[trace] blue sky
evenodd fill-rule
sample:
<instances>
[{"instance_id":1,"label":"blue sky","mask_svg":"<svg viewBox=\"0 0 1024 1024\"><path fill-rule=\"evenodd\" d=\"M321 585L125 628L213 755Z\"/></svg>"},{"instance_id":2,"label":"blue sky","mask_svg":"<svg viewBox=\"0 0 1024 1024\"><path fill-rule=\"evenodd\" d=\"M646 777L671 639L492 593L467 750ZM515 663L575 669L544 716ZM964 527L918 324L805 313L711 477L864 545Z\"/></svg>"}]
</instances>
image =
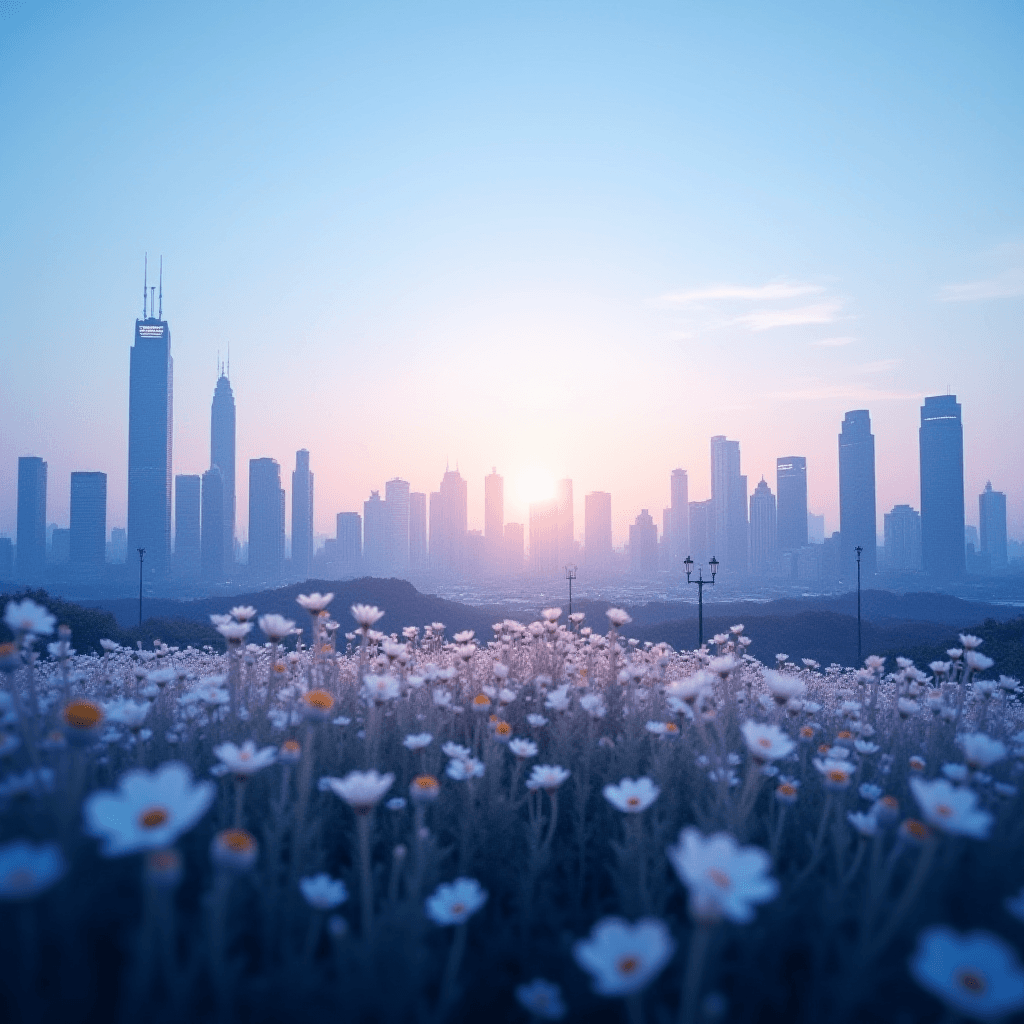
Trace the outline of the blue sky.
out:
<instances>
[{"instance_id":1,"label":"blue sky","mask_svg":"<svg viewBox=\"0 0 1024 1024\"><path fill-rule=\"evenodd\" d=\"M23 2L0 7L0 192L5 213L0 219L0 533L13 530L17 455L40 454L50 462L50 519L66 523L70 471L85 468L109 473L110 525L124 523L128 353L140 303L142 254L165 255L165 305L175 352L175 472L202 472L208 460L208 419L218 353L230 349L239 420L239 459L271 455L290 471L297 447L312 450L319 530L397 474L422 490L435 489L448 458L470 479L471 525L481 525L483 476L494 464L507 476L511 519L556 476L572 475L581 512L585 491L612 490L618 538L642 506L660 517L673 467L688 468L694 500L709 493L708 437L737 437L752 487L782 454L808 456L811 504L837 529L836 433L847 408L870 408L877 438L879 516L898 502L918 506L917 429L922 396L953 390L964 404L969 522L986 479L1008 494L1012 534L1024 535L1024 455L1019 444L1024 298L1024 7L1014 3L940 4L482 3L132 4Z\"/></svg>"}]
</instances>

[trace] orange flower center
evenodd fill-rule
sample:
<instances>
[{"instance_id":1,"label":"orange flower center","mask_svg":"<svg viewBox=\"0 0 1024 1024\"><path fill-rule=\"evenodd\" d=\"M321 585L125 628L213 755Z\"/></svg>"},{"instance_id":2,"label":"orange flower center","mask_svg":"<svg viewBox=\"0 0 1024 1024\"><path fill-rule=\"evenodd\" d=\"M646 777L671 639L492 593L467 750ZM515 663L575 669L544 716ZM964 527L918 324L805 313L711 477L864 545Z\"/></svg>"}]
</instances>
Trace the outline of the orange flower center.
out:
<instances>
[{"instance_id":1,"label":"orange flower center","mask_svg":"<svg viewBox=\"0 0 1024 1024\"><path fill-rule=\"evenodd\" d=\"M977 973L967 970L959 973L957 979L961 986L973 995L980 995L986 990L987 986L984 977Z\"/></svg>"},{"instance_id":2,"label":"orange flower center","mask_svg":"<svg viewBox=\"0 0 1024 1024\"><path fill-rule=\"evenodd\" d=\"M926 840L929 836L929 831L926 825L915 819L907 819L904 823L904 829L909 836L917 840Z\"/></svg>"},{"instance_id":3,"label":"orange flower center","mask_svg":"<svg viewBox=\"0 0 1024 1024\"><path fill-rule=\"evenodd\" d=\"M665 731L668 733L678 732L678 727L674 722L669 722L665 724Z\"/></svg>"},{"instance_id":4,"label":"orange flower center","mask_svg":"<svg viewBox=\"0 0 1024 1024\"><path fill-rule=\"evenodd\" d=\"M451 907L451 913L455 915L460 915L464 913L466 908L464 904L460 902L456 902Z\"/></svg>"},{"instance_id":5,"label":"orange flower center","mask_svg":"<svg viewBox=\"0 0 1024 1024\"><path fill-rule=\"evenodd\" d=\"M638 957L628 956L621 959L618 964L618 968L620 973L628 975L634 972L639 966L639 961Z\"/></svg>"},{"instance_id":6,"label":"orange flower center","mask_svg":"<svg viewBox=\"0 0 1024 1024\"><path fill-rule=\"evenodd\" d=\"M807 739L813 738L814 730L809 726L805 726L800 729L800 737Z\"/></svg>"},{"instance_id":7,"label":"orange flower center","mask_svg":"<svg viewBox=\"0 0 1024 1024\"><path fill-rule=\"evenodd\" d=\"M639 805L641 801L638 796L630 796L626 802L628 806L634 807Z\"/></svg>"},{"instance_id":8,"label":"orange flower center","mask_svg":"<svg viewBox=\"0 0 1024 1024\"><path fill-rule=\"evenodd\" d=\"M899 805L898 800L894 797L886 795L882 797L879 802L887 809L894 812L898 810Z\"/></svg>"},{"instance_id":9,"label":"orange flower center","mask_svg":"<svg viewBox=\"0 0 1024 1024\"><path fill-rule=\"evenodd\" d=\"M834 769L828 772L828 776L829 780L835 783L846 783L848 776L844 770Z\"/></svg>"},{"instance_id":10,"label":"orange flower center","mask_svg":"<svg viewBox=\"0 0 1024 1024\"><path fill-rule=\"evenodd\" d=\"M296 755L300 752L300 744L294 740L288 740L283 743L281 748L283 753Z\"/></svg>"},{"instance_id":11,"label":"orange flower center","mask_svg":"<svg viewBox=\"0 0 1024 1024\"><path fill-rule=\"evenodd\" d=\"M328 711L332 709L334 704L334 699L327 691L320 689L308 691L304 698L305 702L311 707L317 710L324 711Z\"/></svg>"},{"instance_id":12,"label":"orange flower center","mask_svg":"<svg viewBox=\"0 0 1024 1024\"><path fill-rule=\"evenodd\" d=\"M511 726L506 722L502 721L497 724L495 728L496 734L500 736L509 736L512 731Z\"/></svg>"},{"instance_id":13,"label":"orange flower center","mask_svg":"<svg viewBox=\"0 0 1024 1024\"><path fill-rule=\"evenodd\" d=\"M847 730L842 730L837 733L837 739L848 740L852 738L852 733Z\"/></svg>"},{"instance_id":14,"label":"orange flower center","mask_svg":"<svg viewBox=\"0 0 1024 1024\"><path fill-rule=\"evenodd\" d=\"M480 694L473 698L474 705L481 707L489 706L490 702L489 698L484 694Z\"/></svg>"},{"instance_id":15,"label":"orange flower center","mask_svg":"<svg viewBox=\"0 0 1024 1024\"><path fill-rule=\"evenodd\" d=\"M99 705L87 700L77 700L69 703L64 710L64 720L70 727L78 729L90 729L96 727L103 718L103 712Z\"/></svg>"},{"instance_id":16,"label":"orange flower center","mask_svg":"<svg viewBox=\"0 0 1024 1024\"><path fill-rule=\"evenodd\" d=\"M438 780L432 775L419 775L413 781L414 785L420 789L427 790L436 789L438 786Z\"/></svg>"},{"instance_id":17,"label":"orange flower center","mask_svg":"<svg viewBox=\"0 0 1024 1024\"><path fill-rule=\"evenodd\" d=\"M162 807L154 806L142 812L139 817L139 821L142 826L147 829L155 828L167 822L169 818L167 810Z\"/></svg>"},{"instance_id":18,"label":"orange flower center","mask_svg":"<svg viewBox=\"0 0 1024 1024\"><path fill-rule=\"evenodd\" d=\"M731 879L725 872L712 868L707 873L712 882L721 889L726 890L731 889L732 885Z\"/></svg>"},{"instance_id":19,"label":"orange flower center","mask_svg":"<svg viewBox=\"0 0 1024 1024\"><path fill-rule=\"evenodd\" d=\"M826 756L829 752L830 748L827 744L823 744L818 747L818 753L823 756Z\"/></svg>"},{"instance_id":20,"label":"orange flower center","mask_svg":"<svg viewBox=\"0 0 1024 1024\"><path fill-rule=\"evenodd\" d=\"M769 749L771 746L771 741L765 737L761 737L757 742L759 746L765 749Z\"/></svg>"},{"instance_id":21,"label":"orange flower center","mask_svg":"<svg viewBox=\"0 0 1024 1024\"><path fill-rule=\"evenodd\" d=\"M241 829L228 829L221 833L220 842L223 847L232 852L240 854L250 852L254 847L255 841L250 833Z\"/></svg>"},{"instance_id":22,"label":"orange flower center","mask_svg":"<svg viewBox=\"0 0 1024 1024\"><path fill-rule=\"evenodd\" d=\"M796 796L797 790L792 784L786 783L781 783L778 788L778 792L784 796L789 797Z\"/></svg>"},{"instance_id":23,"label":"orange flower center","mask_svg":"<svg viewBox=\"0 0 1024 1024\"><path fill-rule=\"evenodd\" d=\"M947 818L953 815L953 810L948 804L937 804L934 808L935 812L942 817Z\"/></svg>"}]
</instances>

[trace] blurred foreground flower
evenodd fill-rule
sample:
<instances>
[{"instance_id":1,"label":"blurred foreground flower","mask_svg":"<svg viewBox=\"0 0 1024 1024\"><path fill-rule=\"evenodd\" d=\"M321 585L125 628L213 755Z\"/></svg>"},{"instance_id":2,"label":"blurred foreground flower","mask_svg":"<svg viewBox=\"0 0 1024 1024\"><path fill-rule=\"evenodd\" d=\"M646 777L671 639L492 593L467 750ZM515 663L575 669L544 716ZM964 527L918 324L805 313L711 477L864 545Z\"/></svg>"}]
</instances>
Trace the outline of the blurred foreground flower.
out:
<instances>
[{"instance_id":1,"label":"blurred foreground flower","mask_svg":"<svg viewBox=\"0 0 1024 1024\"><path fill-rule=\"evenodd\" d=\"M301 879L299 884L303 896L307 903L315 909L323 911L332 910L344 903L348 898L348 889L342 880L334 879L325 873L321 873L315 876Z\"/></svg>"},{"instance_id":2,"label":"blurred foreground flower","mask_svg":"<svg viewBox=\"0 0 1024 1024\"><path fill-rule=\"evenodd\" d=\"M627 996L643 989L658 975L672 957L675 946L666 926L660 919L644 918L632 924L618 917L607 917L597 922L592 929L589 938L576 941L572 952L578 964L591 975L594 991L603 996Z\"/></svg>"},{"instance_id":3,"label":"blurred foreground flower","mask_svg":"<svg viewBox=\"0 0 1024 1024\"><path fill-rule=\"evenodd\" d=\"M434 923L442 926L462 924L486 903L488 895L476 879L459 877L450 883L442 883L426 901L425 907L427 915Z\"/></svg>"},{"instance_id":4,"label":"blurred foreground flower","mask_svg":"<svg viewBox=\"0 0 1024 1024\"><path fill-rule=\"evenodd\" d=\"M0 847L0 901L18 901L32 899L52 886L64 875L66 868L62 853L56 844L48 843L37 845L22 840L18 840Z\"/></svg>"},{"instance_id":5,"label":"blurred foreground flower","mask_svg":"<svg viewBox=\"0 0 1024 1024\"><path fill-rule=\"evenodd\" d=\"M534 1017L543 1020L559 1020L566 1016L567 1011L559 985L541 978L537 978L530 982L516 986L515 993L516 999L523 1008Z\"/></svg>"},{"instance_id":6,"label":"blurred foreground flower","mask_svg":"<svg viewBox=\"0 0 1024 1024\"><path fill-rule=\"evenodd\" d=\"M152 773L142 770L130 771L120 779L118 791L100 791L92 793L84 803L84 814L87 833L105 841L101 852L106 856L120 856L144 850L159 849L170 846L185 832L192 828L209 808L216 791L214 784L206 780L194 783L189 768L178 762L167 762Z\"/></svg>"},{"instance_id":7,"label":"blurred foreground flower","mask_svg":"<svg viewBox=\"0 0 1024 1024\"><path fill-rule=\"evenodd\" d=\"M937 926L925 930L919 937L918 946L909 963L910 972L920 986L943 1001L951 1011L979 1021L995 1021L1009 1016L1024 1008L1024 972L1012 947L995 935L982 930L961 934L946 926Z\"/></svg>"}]
</instances>

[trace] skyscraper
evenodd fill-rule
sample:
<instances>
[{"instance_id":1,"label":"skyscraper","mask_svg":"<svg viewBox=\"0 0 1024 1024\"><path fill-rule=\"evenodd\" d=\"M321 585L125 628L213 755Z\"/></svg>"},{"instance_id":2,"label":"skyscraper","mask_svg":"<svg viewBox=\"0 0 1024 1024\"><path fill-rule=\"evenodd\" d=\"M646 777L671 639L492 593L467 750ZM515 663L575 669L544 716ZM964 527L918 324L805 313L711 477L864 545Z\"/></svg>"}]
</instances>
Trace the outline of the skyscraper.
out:
<instances>
[{"instance_id":1,"label":"skyscraper","mask_svg":"<svg viewBox=\"0 0 1024 1024\"><path fill-rule=\"evenodd\" d=\"M219 466L213 466L201 476L201 514L200 565L203 578L214 583L226 579L229 564L233 563L233 558L229 561L224 552L224 547L228 534L224 525L225 511L224 480Z\"/></svg>"},{"instance_id":2,"label":"skyscraper","mask_svg":"<svg viewBox=\"0 0 1024 1024\"><path fill-rule=\"evenodd\" d=\"M280 467L276 460L269 458L257 458L249 461L249 573L255 582L273 584L280 582L283 573L285 526L285 495L281 484Z\"/></svg>"},{"instance_id":3,"label":"skyscraper","mask_svg":"<svg viewBox=\"0 0 1024 1024\"><path fill-rule=\"evenodd\" d=\"M556 499L533 503L529 507L529 552L530 568L533 573L539 575L552 575L560 570L559 555L560 530L559 503Z\"/></svg>"},{"instance_id":4,"label":"skyscraper","mask_svg":"<svg viewBox=\"0 0 1024 1024\"><path fill-rule=\"evenodd\" d=\"M503 477L498 474L495 467L484 480L485 510L485 524L484 533L488 558L495 567L500 564L504 545L504 496Z\"/></svg>"},{"instance_id":5,"label":"skyscraper","mask_svg":"<svg viewBox=\"0 0 1024 1024\"><path fill-rule=\"evenodd\" d=\"M861 568L863 577L871 577L876 572L877 536L875 478L875 447L868 410L854 410L846 413L839 438L840 528L840 575L848 584L856 580L857 570L856 547L862 547Z\"/></svg>"},{"instance_id":6,"label":"skyscraper","mask_svg":"<svg viewBox=\"0 0 1024 1024\"><path fill-rule=\"evenodd\" d=\"M409 499L409 561L411 569L421 571L426 568L428 552L427 541L427 495L423 492L410 492Z\"/></svg>"},{"instance_id":7,"label":"skyscraper","mask_svg":"<svg viewBox=\"0 0 1024 1024\"><path fill-rule=\"evenodd\" d=\"M694 563L693 572L706 565L715 554L714 502L709 499L701 502L690 502L689 512L690 555Z\"/></svg>"},{"instance_id":8,"label":"skyscraper","mask_svg":"<svg viewBox=\"0 0 1024 1024\"><path fill-rule=\"evenodd\" d=\"M682 469L672 470L670 485L670 518L668 539L669 541L671 566L679 572L689 552L690 545L689 530L688 473Z\"/></svg>"},{"instance_id":9,"label":"skyscraper","mask_svg":"<svg viewBox=\"0 0 1024 1024\"><path fill-rule=\"evenodd\" d=\"M612 532L611 495L607 492L592 492L585 497L584 550L585 560L589 569L598 570L607 568L612 559Z\"/></svg>"},{"instance_id":10,"label":"skyscraper","mask_svg":"<svg viewBox=\"0 0 1024 1024\"><path fill-rule=\"evenodd\" d=\"M992 490L991 482L987 482L984 490L979 496L980 551L988 556L991 566L996 567L1006 566L1008 560L1007 549L1007 526L1006 497L1004 493Z\"/></svg>"},{"instance_id":11,"label":"skyscraper","mask_svg":"<svg viewBox=\"0 0 1024 1024\"><path fill-rule=\"evenodd\" d=\"M909 505L898 505L883 516L885 569L889 572L912 572L921 570L921 515Z\"/></svg>"},{"instance_id":12,"label":"skyscraper","mask_svg":"<svg viewBox=\"0 0 1024 1024\"><path fill-rule=\"evenodd\" d=\"M431 567L436 572L446 576L459 576L463 572L468 521L468 485L458 471L447 470L442 479L439 490L430 495L429 547Z\"/></svg>"},{"instance_id":13,"label":"skyscraper","mask_svg":"<svg viewBox=\"0 0 1024 1024\"><path fill-rule=\"evenodd\" d=\"M313 528L314 508L314 476L309 467L309 450L302 449L296 452L296 465L292 475L292 575L301 581L308 579L311 573L314 550Z\"/></svg>"},{"instance_id":14,"label":"skyscraper","mask_svg":"<svg viewBox=\"0 0 1024 1024\"><path fill-rule=\"evenodd\" d=\"M525 556L524 525L517 523L506 523L504 529L503 545L504 551L504 569L510 574L518 574L523 571Z\"/></svg>"},{"instance_id":15,"label":"skyscraper","mask_svg":"<svg viewBox=\"0 0 1024 1024\"><path fill-rule=\"evenodd\" d=\"M738 442L729 440L723 436L716 436L711 438L711 467L714 544L723 569L733 574L744 574L747 570L747 478L740 473L740 450Z\"/></svg>"},{"instance_id":16,"label":"skyscraper","mask_svg":"<svg viewBox=\"0 0 1024 1024\"><path fill-rule=\"evenodd\" d=\"M777 515L778 547L779 551L794 551L808 545L807 479L806 461L804 457L791 456L777 459Z\"/></svg>"},{"instance_id":17,"label":"skyscraper","mask_svg":"<svg viewBox=\"0 0 1024 1024\"><path fill-rule=\"evenodd\" d=\"M146 292L144 283L143 317L136 320L134 343L131 349L128 448L128 544L132 552L141 547L146 549L145 563L153 573L160 574L168 571L171 551L173 366L169 326L162 318L162 281L160 311L155 316L150 295L150 315L146 315Z\"/></svg>"},{"instance_id":18,"label":"skyscraper","mask_svg":"<svg viewBox=\"0 0 1024 1024\"><path fill-rule=\"evenodd\" d=\"M220 546L226 575L231 575L235 557L236 489L236 416L234 396L228 376L222 371L217 381L211 407L211 451L210 466L220 469L223 507L221 519L224 536ZM219 573L216 578L220 579L224 576Z\"/></svg>"},{"instance_id":19,"label":"skyscraper","mask_svg":"<svg viewBox=\"0 0 1024 1024\"><path fill-rule=\"evenodd\" d=\"M410 561L410 483L395 477L385 484L386 523L385 546L385 560L388 571L400 575L408 572Z\"/></svg>"},{"instance_id":20,"label":"skyscraper","mask_svg":"<svg viewBox=\"0 0 1024 1024\"><path fill-rule=\"evenodd\" d=\"M567 478L558 481L556 485L558 544L558 560L561 565L566 565L575 561L574 509L572 480Z\"/></svg>"},{"instance_id":21,"label":"skyscraper","mask_svg":"<svg viewBox=\"0 0 1024 1024\"><path fill-rule=\"evenodd\" d=\"M387 532L386 503L380 496L379 491L371 491L370 498L363 503L363 562L365 571L369 574L378 574L385 571L386 561Z\"/></svg>"},{"instance_id":22,"label":"skyscraper","mask_svg":"<svg viewBox=\"0 0 1024 1024\"><path fill-rule=\"evenodd\" d=\"M17 527L16 542L16 575L20 580L28 582L38 579L45 571L47 539L46 532L47 463L39 457L19 457L18 464Z\"/></svg>"},{"instance_id":23,"label":"skyscraper","mask_svg":"<svg viewBox=\"0 0 1024 1024\"><path fill-rule=\"evenodd\" d=\"M764 574L773 569L776 563L779 545L778 536L781 531L775 496L763 477L750 497L751 568L757 574ZM804 521L806 534L806 515Z\"/></svg>"},{"instance_id":24,"label":"skyscraper","mask_svg":"<svg viewBox=\"0 0 1024 1024\"><path fill-rule=\"evenodd\" d=\"M638 577L648 579L656 574L658 565L658 540L657 527L652 517L647 509L643 509L629 528L630 562L631 572Z\"/></svg>"},{"instance_id":25,"label":"skyscraper","mask_svg":"<svg viewBox=\"0 0 1024 1024\"><path fill-rule=\"evenodd\" d=\"M925 571L935 576L949 578L963 575L967 569L964 538L965 518L963 444L961 408L954 395L926 397L921 412L920 443L921 520L922 526L922 558Z\"/></svg>"},{"instance_id":26,"label":"skyscraper","mask_svg":"<svg viewBox=\"0 0 1024 1024\"><path fill-rule=\"evenodd\" d=\"M175 513L174 562L176 571L183 575L190 576L198 573L201 565L201 477L197 475L175 475Z\"/></svg>"},{"instance_id":27,"label":"skyscraper","mask_svg":"<svg viewBox=\"0 0 1024 1024\"><path fill-rule=\"evenodd\" d=\"M71 474L70 509L70 560L75 567L95 570L102 568L106 560L106 526L107 480L106 474L98 472L76 472Z\"/></svg>"},{"instance_id":28,"label":"skyscraper","mask_svg":"<svg viewBox=\"0 0 1024 1024\"><path fill-rule=\"evenodd\" d=\"M362 560L362 519L359 513L353 512L338 513L336 518L337 568L342 575L354 575L360 571Z\"/></svg>"}]
</instances>

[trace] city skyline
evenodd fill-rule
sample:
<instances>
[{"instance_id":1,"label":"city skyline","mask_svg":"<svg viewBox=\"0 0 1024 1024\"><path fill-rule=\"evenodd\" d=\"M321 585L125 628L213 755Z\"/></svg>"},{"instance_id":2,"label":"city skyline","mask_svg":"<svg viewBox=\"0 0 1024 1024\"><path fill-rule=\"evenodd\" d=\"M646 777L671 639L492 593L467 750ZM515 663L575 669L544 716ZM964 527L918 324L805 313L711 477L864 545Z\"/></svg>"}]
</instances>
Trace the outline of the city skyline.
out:
<instances>
[{"instance_id":1,"label":"city skyline","mask_svg":"<svg viewBox=\"0 0 1024 1024\"><path fill-rule=\"evenodd\" d=\"M1017 49L1024 11L935 4L924 21L908 10L818 10L813 18L749 6L728 25L709 10L655 3L641 11L590 10L584 33L571 9L526 2L512 13L456 6L435 15L399 3L394 14L311 4L302 20L268 9L245 19L183 3L174 11L57 7L44 1L6 14L0 97L10 142L0 184L20 200L0 228L0 334L6 350L0 468L29 453L49 461L51 521L69 522L71 471L107 472L110 524L125 524L127 363L123 344L137 301L142 253L164 254L164 312L175 338L174 473L200 475L209 467L202 430L214 368L230 349L238 409L238 467L268 455L289 469L299 448L317 455L316 532L331 535L331 517L397 475L422 493L450 460L471 482L469 524L483 528L482 477L501 466L510 518L523 522L543 486L572 477L579 523L582 494L611 491L616 544L645 506L657 521L671 500L664 469L687 467L692 498L710 497L707 437L739 439L750 488L791 451L808 459L808 505L838 526L833 427L849 409L869 408L877 447L879 511L919 502L918 409L924 397L955 391L964 408L965 493L977 495L987 480L1006 495L1011 537L1024 532L1024 451L1005 442L1019 425L1015 384L1024 374L1020 327L1024 287L1024 200L1018 187L1024 132L1024 74ZM137 96L138 35L160 37L164 73ZM14 533L16 501L9 467L0 484L0 534ZM60 158L68 139L87 138L90 159L69 177ZM150 109L164 142L157 146L132 130ZM236 525L245 530L247 490L238 479Z\"/></svg>"}]
</instances>

